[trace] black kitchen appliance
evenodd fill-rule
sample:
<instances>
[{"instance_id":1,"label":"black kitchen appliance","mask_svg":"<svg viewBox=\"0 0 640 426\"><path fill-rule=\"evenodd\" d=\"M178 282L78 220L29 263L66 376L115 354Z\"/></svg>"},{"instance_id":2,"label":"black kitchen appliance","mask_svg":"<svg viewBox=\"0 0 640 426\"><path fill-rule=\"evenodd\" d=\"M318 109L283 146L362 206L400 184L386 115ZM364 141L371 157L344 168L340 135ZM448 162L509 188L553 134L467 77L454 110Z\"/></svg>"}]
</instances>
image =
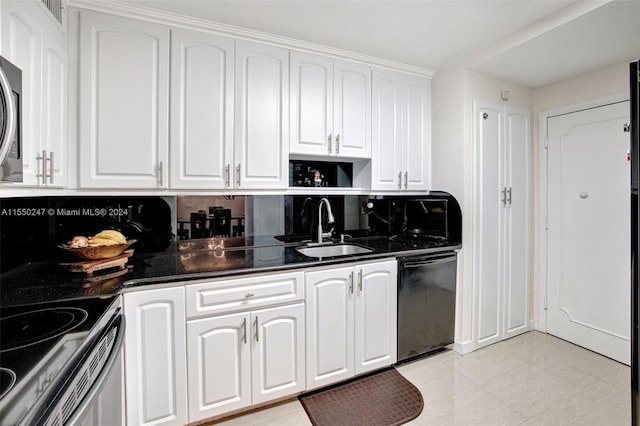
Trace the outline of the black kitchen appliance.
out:
<instances>
[{"instance_id":1,"label":"black kitchen appliance","mask_svg":"<svg viewBox=\"0 0 640 426\"><path fill-rule=\"evenodd\" d=\"M632 425L640 425L640 396L639 392L640 380L640 334L639 330L640 324L640 293L639 268L640 240L639 236L640 228L640 199L638 195L640 172L640 60L630 63L630 115L631 119L630 126L631 145L630 149L631 159L631 261L631 294L632 298L631 341L632 352L631 363L632 416Z\"/></svg>"},{"instance_id":2,"label":"black kitchen appliance","mask_svg":"<svg viewBox=\"0 0 640 426\"><path fill-rule=\"evenodd\" d=\"M89 298L0 308L0 413L0 425L41 425L45 426L77 424L85 418L98 416L105 424L122 425L121 356L124 333L124 323L119 296L102 298Z\"/></svg>"},{"instance_id":3,"label":"black kitchen appliance","mask_svg":"<svg viewBox=\"0 0 640 426\"><path fill-rule=\"evenodd\" d=\"M406 361L442 348L454 342L457 256L454 250L426 255L403 257L398 259L397 338L397 358L398 362Z\"/></svg>"},{"instance_id":4,"label":"black kitchen appliance","mask_svg":"<svg viewBox=\"0 0 640 426\"><path fill-rule=\"evenodd\" d=\"M22 142L22 71L6 59L0 56L0 181L7 182L23 182Z\"/></svg>"}]
</instances>

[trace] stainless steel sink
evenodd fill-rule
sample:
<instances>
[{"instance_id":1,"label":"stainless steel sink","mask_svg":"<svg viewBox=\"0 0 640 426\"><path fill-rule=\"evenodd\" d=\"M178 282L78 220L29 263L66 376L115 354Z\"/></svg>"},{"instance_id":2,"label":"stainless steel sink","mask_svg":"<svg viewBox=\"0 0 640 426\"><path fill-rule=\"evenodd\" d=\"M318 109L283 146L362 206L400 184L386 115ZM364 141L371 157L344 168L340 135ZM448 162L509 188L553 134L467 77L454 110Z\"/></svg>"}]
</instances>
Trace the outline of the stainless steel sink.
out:
<instances>
[{"instance_id":1,"label":"stainless steel sink","mask_svg":"<svg viewBox=\"0 0 640 426\"><path fill-rule=\"evenodd\" d=\"M334 244L330 245L309 246L301 247L297 247L296 250L300 253L306 256L315 258L332 257L360 254L371 253L373 250L369 248L353 244Z\"/></svg>"}]
</instances>

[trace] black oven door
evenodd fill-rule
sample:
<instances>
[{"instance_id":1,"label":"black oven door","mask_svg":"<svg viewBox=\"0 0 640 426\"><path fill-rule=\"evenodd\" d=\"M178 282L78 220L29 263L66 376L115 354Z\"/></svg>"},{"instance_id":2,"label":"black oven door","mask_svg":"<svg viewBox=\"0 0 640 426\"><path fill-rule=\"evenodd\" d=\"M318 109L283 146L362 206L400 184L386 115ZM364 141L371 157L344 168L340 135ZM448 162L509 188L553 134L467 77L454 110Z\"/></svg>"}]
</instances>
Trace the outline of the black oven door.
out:
<instances>
[{"instance_id":1,"label":"black oven door","mask_svg":"<svg viewBox=\"0 0 640 426\"><path fill-rule=\"evenodd\" d=\"M57 389L52 399L31 411L27 417L21 420L21 425L39 425L43 426L66 425L103 425L118 426L124 424L122 386L122 351L125 329L124 315L119 307L109 320L91 340L89 344L68 364L69 368L61 374L62 380L56 385Z\"/></svg>"}]
</instances>

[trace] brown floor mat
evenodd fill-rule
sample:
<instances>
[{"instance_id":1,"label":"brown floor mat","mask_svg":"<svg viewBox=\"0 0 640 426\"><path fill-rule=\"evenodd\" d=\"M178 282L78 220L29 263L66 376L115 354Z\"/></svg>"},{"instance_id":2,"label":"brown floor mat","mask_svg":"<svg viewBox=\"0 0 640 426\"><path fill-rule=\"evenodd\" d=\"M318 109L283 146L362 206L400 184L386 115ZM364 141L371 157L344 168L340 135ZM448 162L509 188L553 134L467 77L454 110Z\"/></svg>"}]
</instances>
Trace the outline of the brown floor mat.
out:
<instances>
[{"instance_id":1,"label":"brown floor mat","mask_svg":"<svg viewBox=\"0 0 640 426\"><path fill-rule=\"evenodd\" d=\"M403 424L419 416L423 408L423 397L418 389L392 367L346 383L299 396L300 400L313 424L317 426L360 425L373 425L386 426Z\"/></svg>"}]
</instances>

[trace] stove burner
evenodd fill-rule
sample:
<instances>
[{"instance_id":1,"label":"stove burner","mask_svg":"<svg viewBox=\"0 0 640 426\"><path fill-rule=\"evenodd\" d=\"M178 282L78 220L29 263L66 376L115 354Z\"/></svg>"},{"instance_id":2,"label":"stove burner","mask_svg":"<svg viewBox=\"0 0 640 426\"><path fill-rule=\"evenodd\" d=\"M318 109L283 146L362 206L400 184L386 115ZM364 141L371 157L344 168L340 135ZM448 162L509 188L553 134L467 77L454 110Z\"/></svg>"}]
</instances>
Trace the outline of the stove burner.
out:
<instances>
[{"instance_id":1,"label":"stove burner","mask_svg":"<svg viewBox=\"0 0 640 426\"><path fill-rule=\"evenodd\" d=\"M0 344L0 353L21 348L39 343L56 337L69 331L83 323L86 319L88 315L84 309L69 307L62 307L58 308L51 308L28 312L23 313L0 319L0 334L2 337Z\"/></svg>"},{"instance_id":2,"label":"stove burner","mask_svg":"<svg viewBox=\"0 0 640 426\"><path fill-rule=\"evenodd\" d=\"M16 375L13 371L6 368L0 367L0 400L6 395L16 382Z\"/></svg>"}]
</instances>

